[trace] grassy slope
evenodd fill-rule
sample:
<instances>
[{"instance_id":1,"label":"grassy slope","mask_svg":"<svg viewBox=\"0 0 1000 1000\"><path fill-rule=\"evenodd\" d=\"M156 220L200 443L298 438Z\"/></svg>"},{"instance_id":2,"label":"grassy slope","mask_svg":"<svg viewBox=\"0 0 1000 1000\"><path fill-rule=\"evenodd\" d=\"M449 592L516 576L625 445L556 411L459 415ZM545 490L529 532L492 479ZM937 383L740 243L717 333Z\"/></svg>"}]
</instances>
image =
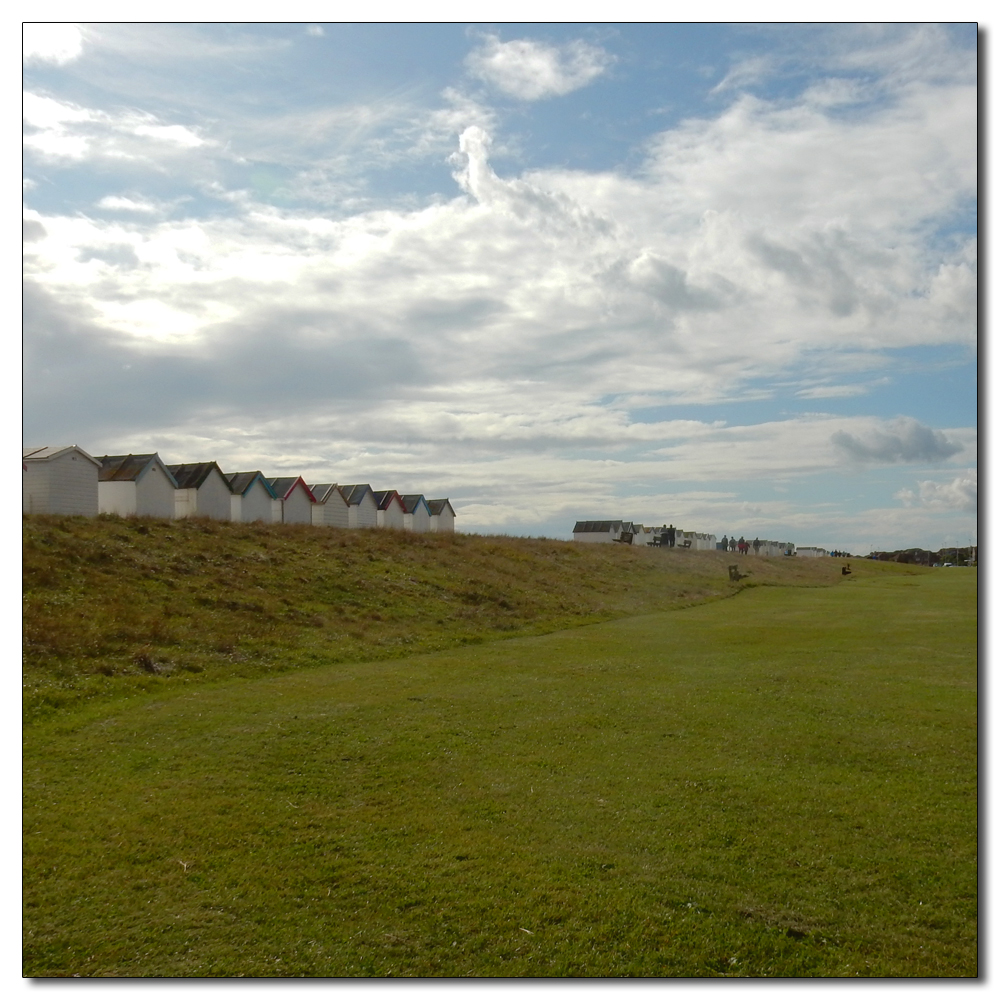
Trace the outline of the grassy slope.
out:
<instances>
[{"instance_id":1,"label":"grassy slope","mask_svg":"<svg viewBox=\"0 0 1000 1000\"><path fill-rule=\"evenodd\" d=\"M631 549L625 546L583 546L559 541L501 537L417 535L391 531L342 531L301 526L33 516L24 518L25 716L29 720L80 701L231 677L249 677L322 663L384 658L681 606L731 594L740 588L728 582L726 566L737 558L723 554ZM743 584L789 583L828 584L838 579L839 565L826 560L745 559L753 574Z\"/></svg>"},{"instance_id":2,"label":"grassy slope","mask_svg":"<svg viewBox=\"0 0 1000 1000\"><path fill-rule=\"evenodd\" d=\"M753 590L736 599L533 637L376 663L352 663L250 680L181 688L53 716L25 732L25 975L824 975L970 976L976 974L976 576L973 570L922 571L856 565L863 573L838 588Z\"/></svg>"}]
</instances>

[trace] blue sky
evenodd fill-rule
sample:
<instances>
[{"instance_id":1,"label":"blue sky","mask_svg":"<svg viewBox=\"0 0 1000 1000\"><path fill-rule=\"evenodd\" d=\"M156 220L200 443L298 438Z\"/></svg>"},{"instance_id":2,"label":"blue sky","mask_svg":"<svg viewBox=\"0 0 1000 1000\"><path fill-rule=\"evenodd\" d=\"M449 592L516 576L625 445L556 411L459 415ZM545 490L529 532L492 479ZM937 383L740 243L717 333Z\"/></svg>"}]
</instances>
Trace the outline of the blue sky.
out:
<instances>
[{"instance_id":1,"label":"blue sky","mask_svg":"<svg viewBox=\"0 0 1000 1000\"><path fill-rule=\"evenodd\" d=\"M590 24L319 25L27 25L25 31L25 443L77 443L93 453L158 450L169 462L215 460L228 471L250 469L452 497L462 530L568 537L575 519L615 517L849 549L966 544L977 536L976 26Z\"/></svg>"}]
</instances>

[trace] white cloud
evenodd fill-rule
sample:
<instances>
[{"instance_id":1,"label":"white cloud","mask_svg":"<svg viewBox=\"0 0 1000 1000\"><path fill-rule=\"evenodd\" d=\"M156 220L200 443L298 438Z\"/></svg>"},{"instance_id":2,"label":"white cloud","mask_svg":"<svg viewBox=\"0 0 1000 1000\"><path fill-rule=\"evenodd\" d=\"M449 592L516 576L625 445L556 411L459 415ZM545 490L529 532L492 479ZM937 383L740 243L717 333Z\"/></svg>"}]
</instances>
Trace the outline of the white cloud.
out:
<instances>
[{"instance_id":1,"label":"white cloud","mask_svg":"<svg viewBox=\"0 0 1000 1000\"><path fill-rule=\"evenodd\" d=\"M105 196L97 203L97 207L113 211L121 211L144 214L159 214L162 210L161 206L149 200L140 198L136 199L123 196Z\"/></svg>"},{"instance_id":2,"label":"white cloud","mask_svg":"<svg viewBox=\"0 0 1000 1000\"><path fill-rule=\"evenodd\" d=\"M611 55L599 47L577 39L559 47L528 39L503 42L495 35L486 36L483 44L468 55L465 63L471 74L485 81L505 93L525 101L533 101L549 97L564 95L585 86L604 73L612 63Z\"/></svg>"},{"instance_id":3,"label":"white cloud","mask_svg":"<svg viewBox=\"0 0 1000 1000\"><path fill-rule=\"evenodd\" d=\"M918 505L934 511L959 511L971 514L977 512L978 498L978 474L976 469L971 469L950 481L923 480L918 482L917 493L907 487L893 495L908 507Z\"/></svg>"},{"instance_id":4,"label":"white cloud","mask_svg":"<svg viewBox=\"0 0 1000 1000\"><path fill-rule=\"evenodd\" d=\"M758 56L745 59L738 62L729 70L724 78L713 88L712 92L716 93L740 88L759 83L768 78L775 70L775 59L771 56Z\"/></svg>"},{"instance_id":5,"label":"white cloud","mask_svg":"<svg viewBox=\"0 0 1000 1000\"><path fill-rule=\"evenodd\" d=\"M865 352L922 343L975 342L975 243L935 254L920 235L949 203L925 201L922 220L909 202L873 223L883 206L876 185L848 162L829 176L829 186L809 193L814 217L785 217L786 206L817 181L804 169L782 190L765 188L755 202L733 204L734 193L717 160L728 164L749 146L763 145L774 124L760 108L725 137L708 125L682 127L684 155L661 151L676 140L660 139L645 177L540 171L509 179L500 177L489 162L490 135L478 125L460 134L456 179L468 195L413 211L393 210L348 213L339 219L273 210L244 199L235 217L132 225L127 240L143 267L122 271L121 261L100 263L87 248L122 244L121 225L94 220L39 217L51 237L40 245L36 279L60 296L87 302L102 322L127 331L125 301L171 302L189 316L183 324L173 316L161 336L210 336L209 324L221 315L241 315L252 325L258 310L308 309L320 327L363 326L421 342L421 353L435 357L443 386L487 371L509 380L529 375L548 385L570 385L590 399L612 394L662 394L662 402L706 401L740 395L749 380L791 370L808 356L827 371L850 349L862 371ZM32 120L51 127L92 122L94 112L44 99L31 106ZM851 209L852 226L819 211L845 188L876 193ZM926 169L922 138L911 134L908 149L892 166L901 177ZM109 127L144 143L151 124L120 116ZM883 122L856 120L845 142L866 145ZM805 398L845 394L848 388L822 385L802 390ZM175 144L179 155L200 155L203 150ZM820 154L830 144L806 137ZM842 133L843 122L828 122L830 132ZM779 132L773 142L793 142Z\"/></svg>"},{"instance_id":6,"label":"white cloud","mask_svg":"<svg viewBox=\"0 0 1000 1000\"><path fill-rule=\"evenodd\" d=\"M204 140L187 127L179 125L137 124L133 127L133 133L139 136L148 137L157 141L176 145L185 148L191 148L203 145Z\"/></svg>"},{"instance_id":7,"label":"white cloud","mask_svg":"<svg viewBox=\"0 0 1000 1000\"><path fill-rule=\"evenodd\" d=\"M306 31L307 35L314 37L323 37L326 33L321 25L312 24L307 26Z\"/></svg>"},{"instance_id":8,"label":"white cloud","mask_svg":"<svg viewBox=\"0 0 1000 1000\"><path fill-rule=\"evenodd\" d=\"M438 107L421 108L413 94L220 124L90 108L41 93L26 97L28 163L85 157L183 179L227 204L225 211L197 216L200 205L145 196L131 172L88 211L26 212L28 316L28 410L53 428L76 426L96 448L169 451L179 460L205 459L453 496L479 528L571 521L580 504L651 522L675 515L707 530L802 529L795 541L846 546L864 524L843 511L775 494L812 476L848 477L873 464L893 480L886 497L915 475L906 463L974 464L976 430L816 413L743 426L696 419L640 422L632 411L645 407L765 398L779 387L806 400L864 394L894 347L976 343L976 241L941 237L975 193L975 90L955 78L931 86L911 80L888 101L840 115L831 99L769 102L741 97L715 118L690 120L655 137L635 172L539 169L505 177L490 162L497 113L458 90L446 90ZM458 186L448 195L362 203L356 187L368 166L450 152ZM904 541L944 519L953 482L912 488L911 506L872 507L871 520ZM227 178L223 167L279 164L286 189L328 199L323 210L275 208ZM710 495L718 481L751 485L764 500ZM99 389L126 362L128 381L112 394Z\"/></svg>"},{"instance_id":9,"label":"white cloud","mask_svg":"<svg viewBox=\"0 0 1000 1000\"><path fill-rule=\"evenodd\" d=\"M23 118L27 131L23 140L26 151L37 155L44 160L78 160L100 158L143 160L160 164L165 152L164 147L173 147L179 151L188 151L207 144L205 140L188 127L176 124L164 124L153 115L133 110L118 110L114 114L84 107L40 94L25 92L23 96Z\"/></svg>"},{"instance_id":10,"label":"white cloud","mask_svg":"<svg viewBox=\"0 0 1000 1000\"><path fill-rule=\"evenodd\" d=\"M863 395L869 391L867 387L862 385L820 385L796 391L796 397L805 399L828 398L846 398Z\"/></svg>"},{"instance_id":11,"label":"white cloud","mask_svg":"<svg viewBox=\"0 0 1000 1000\"><path fill-rule=\"evenodd\" d=\"M73 23L64 23L24 22L22 26L23 34L23 57L25 62L46 62L58 64L64 64L77 58L81 55L83 47L83 32L80 25Z\"/></svg>"}]
</instances>

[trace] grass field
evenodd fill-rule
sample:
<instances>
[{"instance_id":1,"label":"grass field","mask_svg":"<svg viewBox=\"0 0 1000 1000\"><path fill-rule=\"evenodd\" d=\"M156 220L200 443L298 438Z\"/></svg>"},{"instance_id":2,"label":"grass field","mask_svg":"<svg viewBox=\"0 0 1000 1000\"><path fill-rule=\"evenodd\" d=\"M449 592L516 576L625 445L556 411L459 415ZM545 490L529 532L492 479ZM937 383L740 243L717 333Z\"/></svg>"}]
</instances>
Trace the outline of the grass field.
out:
<instances>
[{"instance_id":1,"label":"grass field","mask_svg":"<svg viewBox=\"0 0 1000 1000\"><path fill-rule=\"evenodd\" d=\"M106 700L143 691L162 691L228 678L249 678L323 664L391 658L688 605L731 595L743 587L775 584L828 585L839 579L839 565L827 560L741 559L752 575L737 585L728 580L726 568L737 556L609 545L581 545L545 539L417 534L382 530L343 531L299 525L246 525L205 521L159 521L148 519L45 517L24 518L24 713L27 721L91 700Z\"/></svg>"},{"instance_id":2,"label":"grass field","mask_svg":"<svg viewBox=\"0 0 1000 1000\"><path fill-rule=\"evenodd\" d=\"M69 704L39 716L25 731L24 975L37 976L974 976L977 972L977 775L976 570L924 570L858 562L855 576L833 587L754 587L725 600L530 636L390 659L304 668L269 676L224 678Z\"/></svg>"}]
</instances>

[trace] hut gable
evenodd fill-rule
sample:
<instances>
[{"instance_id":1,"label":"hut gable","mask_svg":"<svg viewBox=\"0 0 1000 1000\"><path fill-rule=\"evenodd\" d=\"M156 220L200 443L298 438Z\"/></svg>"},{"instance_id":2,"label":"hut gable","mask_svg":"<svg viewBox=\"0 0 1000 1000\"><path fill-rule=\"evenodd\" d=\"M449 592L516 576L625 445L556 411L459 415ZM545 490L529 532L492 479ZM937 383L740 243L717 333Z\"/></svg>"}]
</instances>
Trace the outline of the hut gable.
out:
<instances>
[{"instance_id":1,"label":"hut gable","mask_svg":"<svg viewBox=\"0 0 1000 1000\"><path fill-rule=\"evenodd\" d=\"M394 490L374 491L373 495L377 508L377 526L382 527L402 530L404 526L404 516L405 512L401 496Z\"/></svg>"},{"instance_id":2,"label":"hut gable","mask_svg":"<svg viewBox=\"0 0 1000 1000\"><path fill-rule=\"evenodd\" d=\"M319 526L345 528L349 527L349 510L348 505L335 483L311 484L309 488L316 501L312 508L312 524Z\"/></svg>"},{"instance_id":3,"label":"hut gable","mask_svg":"<svg viewBox=\"0 0 1000 1000\"><path fill-rule=\"evenodd\" d=\"M427 500L430 513L430 532L454 532L455 512L447 498Z\"/></svg>"},{"instance_id":4,"label":"hut gable","mask_svg":"<svg viewBox=\"0 0 1000 1000\"><path fill-rule=\"evenodd\" d=\"M315 498L304 480L300 477L280 477L267 480L278 499L273 502L276 515L273 520L286 523L312 524L312 508Z\"/></svg>"},{"instance_id":5,"label":"hut gable","mask_svg":"<svg viewBox=\"0 0 1000 1000\"><path fill-rule=\"evenodd\" d=\"M99 510L98 491L98 479L101 463L76 445L22 448L22 510L26 513L40 513L96 516Z\"/></svg>"},{"instance_id":6,"label":"hut gable","mask_svg":"<svg viewBox=\"0 0 1000 1000\"><path fill-rule=\"evenodd\" d=\"M256 522L271 523L273 519L273 508L272 503L277 497L263 473L259 471L224 474L229 484L231 491L230 500L231 520L244 523Z\"/></svg>"},{"instance_id":7,"label":"hut gable","mask_svg":"<svg viewBox=\"0 0 1000 1000\"><path fill-rule=\"evenodd\" d=\"M377 527L377 513L378 509L371 486L367 484L340 485L338 488L349 508L349 528Z\"/></svg>"},{"instance_id":8,"label":"hut gable","mask_svg":"<svg viewBox=\"0 0 1000 1000\"><path fill-rule=\"evenodd\" d=\"M401 495L404 511L404 518L403 527L407 530L418 532L430 532L430 524L431 512L426 500L422 495L414 495Z\"/></svg>"},{"instance_id":9,"label":"hut gable","mask_svg":"<svg viewBox=\"0 0 1000 1000\"><path fill-rule=\"evenodd\" d=\"M199 516L220 520L232 520L232 490L228 479L215 462L208 462L167 466L178 485L175 495L175 518Z\"/></svg>"},{"instance_id":10,"label":"hut gable","mask_svg":"<svg viewBox=\"0 0 1000 1000\"><path fill-rule=\"evenodd\" d=\"M175 492L178 486L172 474L156 453L140 455L103 456L98 459L101 463L98 487L99 512L126 516L146 516L162 518L173 518L175 510Z\"/></svg>"}]
</instances>

